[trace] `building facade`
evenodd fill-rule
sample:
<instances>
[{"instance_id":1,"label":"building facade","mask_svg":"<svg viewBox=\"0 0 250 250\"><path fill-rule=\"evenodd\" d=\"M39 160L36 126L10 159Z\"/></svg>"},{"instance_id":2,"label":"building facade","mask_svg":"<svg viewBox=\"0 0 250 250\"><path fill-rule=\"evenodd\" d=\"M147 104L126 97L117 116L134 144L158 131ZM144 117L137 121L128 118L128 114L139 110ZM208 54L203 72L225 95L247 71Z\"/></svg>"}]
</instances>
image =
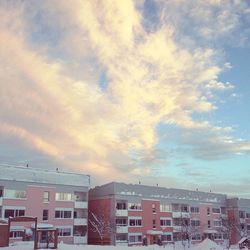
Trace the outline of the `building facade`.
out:
<instances>
[{"instance_id":1,"label":"building facade","mask_svg":"<svg viewBox=\"0 0 250 250\"><path fill-rule=\"evenodd\" d=\"M228 224L227 226L229 231L231 244L236 244L238 241L244 237L249 237L250 235L250 199L231 198L227 200L228 220Z\"/></svg>"},{"instance_id":2,"label":"building facade","mask_svg":"<svg viewBox=\"0 0 250 250\"><path fill-rule=\"evenodd\" d=\"M91 178L87 175L72 173L36 169L32 169L27 167L0 166L0 219L6 220L10 217L29 216L38 218L38 228L58 228L58 239L66 243L83 244L87 244L88 206L88 192ZM19 225L14 223L11 227L11 232L10 237L12 241L23 237L24 233L31 234L30 237L32 237L32 224Z\"/></svg>"},{"instance_id":3,"label":"building facade","mask_svg":"<svg viewBox=\"0 0 250 250\"><path fill-rule=\"evenodd\" d=\"M226 244L228 240L228 233L223 224L223 220L227 219L227 208L226 210L227 199L226 195L222 194L208 193L203 192L178 189L172 189L157 187L119 183L113 182L90 190L89 195L89 233L88 235L90 244L109 244L116 245L123 244L127 245L158 244L165 244L169 243L182 244L189 244L199 242L205 238L209 238L221 244ZM106 225L102 230L102 235L94 227L99 223Z\"/></svg>"}]
</instances>

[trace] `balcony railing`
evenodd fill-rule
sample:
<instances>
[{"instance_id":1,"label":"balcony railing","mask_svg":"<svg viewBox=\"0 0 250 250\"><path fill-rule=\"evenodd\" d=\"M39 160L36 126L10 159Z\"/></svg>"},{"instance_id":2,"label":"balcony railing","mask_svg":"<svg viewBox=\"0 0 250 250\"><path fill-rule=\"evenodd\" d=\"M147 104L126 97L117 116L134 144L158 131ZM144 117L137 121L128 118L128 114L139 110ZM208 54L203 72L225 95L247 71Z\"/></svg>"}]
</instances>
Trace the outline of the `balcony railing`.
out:
<instances>
[{"instance_id":1,"label":"balcony railing","mask_svg":"<svg viewBox=\"0 0 250 250\"><path fill-rule=\"evenodd\" d=\"M176 232L181 232L182 230L182 226L178 225L174 225L176 226L173 226L173 231Z\"/></svg>"},{"instance_id":2,"label":"balcony railing","mask_svg":"<svg viewBox=\"0 0 250 250\"><path fill-rule=\"evenodd\" d=\"M116 216L128 216L128 210L122 210L116 209Z\"/></svg>"},{"instance_id":3,"label":"balcony railing","mask_svg":"<svg viewBox=\"0 0 250 250\"><path fill-rule=\"evenodd\" d=\"M128 233L128 226L127 225L125 226L116 226L116 232L119 233Z\"/></svg>"},{"instance_id":4,"label":"balcony railing","mask_svg":"<svg viewBox=\"0 0 250 250\"><path fill-rule=\"evenodd\" d=\"M87 244L87 236L74 236L74 244Z\"/></svg>"},{"instance_id":5,"label":"balcony railing","mask_svg":"<svg viewBox=\"0 0 250 250\"><path fill-rule=\"evenodd\" d=\"M74 225L87 225L87 219L85 218L75 218L74 221Z\"/></svg>"},{"instance_id":6,"label":"balcony railing","mask_svg":"<svg viewBox=\"0 0 250 250\"><path fill-rule=\"evenodd\" d=\"M83 209L87 209L88 207L88 202L86 201L75 201L74 206L76 208Z\"/></svg>"},{"instance_id":7,"label":"balcony railing","mask_svg":"<svg viewBox=\"0 0 250 250\"><path fill-rule=\"evenodd\" d=\"M172 212L173 219L174 218L190 218L190 213L188 212Z\"/></svg>"}]
</instances>

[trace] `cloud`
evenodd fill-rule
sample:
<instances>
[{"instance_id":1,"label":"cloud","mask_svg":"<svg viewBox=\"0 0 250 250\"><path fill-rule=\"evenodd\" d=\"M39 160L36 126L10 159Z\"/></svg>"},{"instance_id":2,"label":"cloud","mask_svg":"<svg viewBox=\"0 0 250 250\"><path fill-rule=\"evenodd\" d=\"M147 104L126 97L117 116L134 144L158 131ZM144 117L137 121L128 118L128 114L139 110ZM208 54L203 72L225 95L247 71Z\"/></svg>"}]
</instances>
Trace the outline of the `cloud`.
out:
<instances>
[{"instance_id":1,"label":"cloud","mask_svg":"<svg viewBox=\"0 0 250 250\"><path fill-rule=\"evenodd\" d=\"M216 131L217 127L211 125L206 121L198 121L192 118L193 113L209 113L217 108L211 97L215 91L223 91L233 89L233 84L219 81L219 75L225 68L225 62L220 63L218 51L207 46L194 47L176 40L176 36L180 36L178 28L170 17L166 15L165 9L169 4L164 7L160 17L155 20L161 22L149 31L145 25L146 16L142 14L143 2L136 6L134 1L76 1L72 2L66 1L19 2L0 6L2 21L0 28L0 90L0 108L1 116L0 133L23 140L26 148L31 148L60 163L65 167L84 171L106 180L114 178L126 179L135 178L142 174L150 175L155 165L162 161L162 154L155 148L161 139L157 131L158 124L173 124L184 132L198 131L202 134L209 133L204 143L210 141L207 145L221 147L218 156L231 152L248 152L248 142L242 142L232 146L226 138ZM206 36L214 36L208 22L213 15L208 4L200 3L197 11L191 10L192 20L198 20L205 13L204 26L209 27ZM185 143L195 145L192 153L197 157L201 156L211 158L204 153L207 149L210 156L215 152L189 136ZM99 78L103 73L107 79L107 85L104 90L100 85ZM221 14L221 25L231 16L227 9ZM219 30L228 33L237 26L238 20L236 16L228 30ZM189 4L182 6L185 15ZM206 32L199 30L202 39ZM172 3L173 8L178 8L177 4ZM224 133L226 128L222 128L220 132ZM199 152L194 149L202 147ZM219 4L210 2L214 6Z\"/></svg>"}]
</instances>

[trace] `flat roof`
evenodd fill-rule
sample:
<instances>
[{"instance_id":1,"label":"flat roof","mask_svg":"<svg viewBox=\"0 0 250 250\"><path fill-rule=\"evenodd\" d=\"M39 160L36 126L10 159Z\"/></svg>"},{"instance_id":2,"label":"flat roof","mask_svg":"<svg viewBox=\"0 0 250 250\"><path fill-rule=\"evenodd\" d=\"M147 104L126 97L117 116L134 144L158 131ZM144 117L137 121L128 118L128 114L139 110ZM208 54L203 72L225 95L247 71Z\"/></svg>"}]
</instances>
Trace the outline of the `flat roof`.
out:
<instances>
[{"instance_id":1,"label":"flat roof","mask_svg":"<svg viewBox=\"0 0 250 250\"><path fill-rule=\"evenodd\" d=\"M52 170L33 168L21 166L17 166L7 165L0 164L0 180L15 181L27 182L45 184L52 184L65 185L90 187L90 176L88 175L76 173L66 172L61 171L57 170Z\"/></svg>"}]
</instances>

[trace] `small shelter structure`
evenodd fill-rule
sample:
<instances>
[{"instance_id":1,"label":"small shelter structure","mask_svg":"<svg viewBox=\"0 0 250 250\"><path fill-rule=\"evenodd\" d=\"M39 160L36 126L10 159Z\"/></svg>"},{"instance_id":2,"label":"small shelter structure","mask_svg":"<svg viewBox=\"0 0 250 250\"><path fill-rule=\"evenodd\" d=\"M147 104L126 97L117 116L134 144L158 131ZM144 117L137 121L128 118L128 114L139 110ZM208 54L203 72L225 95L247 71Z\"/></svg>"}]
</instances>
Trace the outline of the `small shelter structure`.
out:
<instances>
[{"instance_id":1,"label":"small shelter structure","mask_svg":"<svg viewBox=\"0 0 250 250\"><path fill-rule=\"evenodd\" d=\"M8 231L7 244L8 242L7 246L9 246L9 238L11 226L12 221L13 222L35 222L34 239L34 250L37 249L37 217L19 216L21 217L9 217L8 220Z\"/></svg>"},{"instance_id":2,"label":"small shelter structure","mask_svg":"<svg viewBox=\"0 0 250 250\"><path fill-rule=\"evenodd\" d=\"M36 245L36 249L44 248L57 249L58 241L58 230L53 227L53 225L49 224L42 224L38 223L37 225L36 236L37 241ZM35 224L34 226L34 224L31 226L34 231Z\"/></svg>"},{"instance_id":3,"label":"small shelter structure","mask_svg":"<svg viewBox=\"0 0 250 250\"><path fill-rule=\"evenodd\" d=\"M37 221L37 217L33 217L21 216L19 217L9 217L8 221L7 232L7 246L9 246L9 238L11 226L12 221L13 222L33 222L33 224L31 225L33 233L34 245L34 250L42 248L50 248L57 249L58 239L58 234L57 229L53 229L53 225L45 224L38 224ZM23 240L25 240L24 238L23 236Z\"/></svg>"},{"instance_id":4,"label":"small shelter structure","mask_svg":"<svg viewBox=\"0 0 250 250\"><path fill-rule=\"evenodd\" d=\"M243 237L238 243L239 247L239 249L243 249L247 248L250 249L250 241L247 237Z\"/></svg>"}]
</instances>

